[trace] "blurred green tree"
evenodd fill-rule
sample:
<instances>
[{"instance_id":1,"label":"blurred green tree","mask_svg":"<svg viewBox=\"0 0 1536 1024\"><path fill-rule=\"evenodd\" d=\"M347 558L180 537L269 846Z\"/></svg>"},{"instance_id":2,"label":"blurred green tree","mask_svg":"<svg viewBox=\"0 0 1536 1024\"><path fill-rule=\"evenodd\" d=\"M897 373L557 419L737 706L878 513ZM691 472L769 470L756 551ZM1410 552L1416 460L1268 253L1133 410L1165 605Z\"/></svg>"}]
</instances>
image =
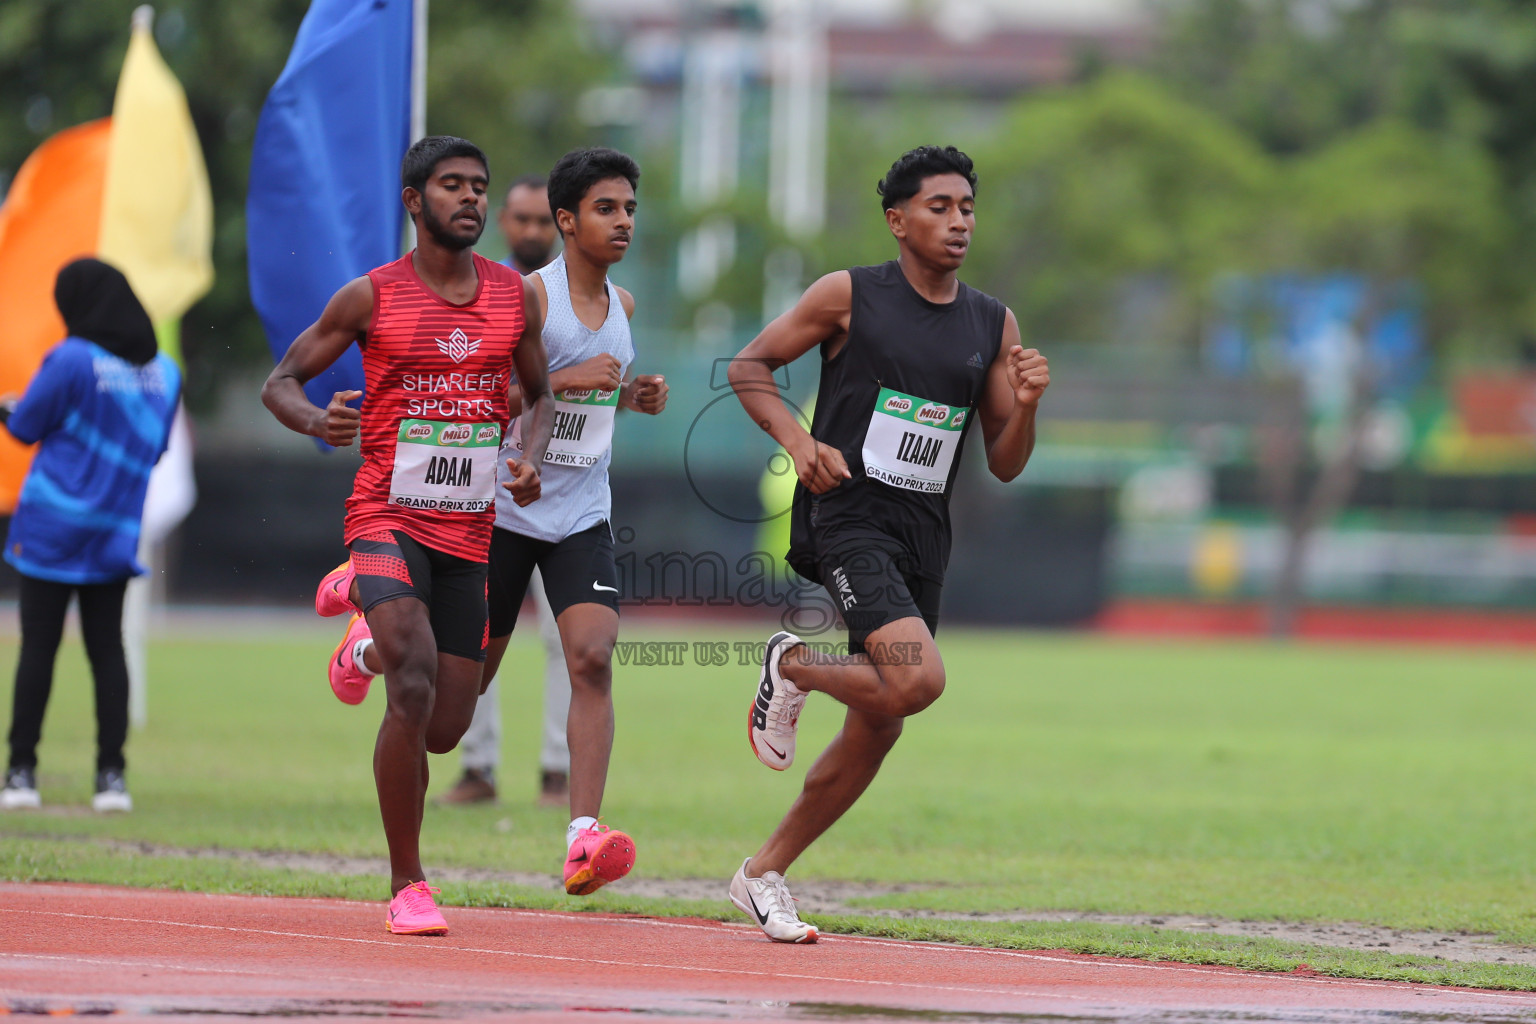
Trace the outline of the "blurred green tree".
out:
<instances>
[{"instance_id":1,"label":"blurred green tree","mask_svg":"<svg viewBox=\"0 0 1536 1024\"><path fill-rule=\"evenodd\" d=\"M1405 37L1416 45L1432 50L1437 55L1442 76L1462 89L1476 112L1464 134L1481 142L1496 163L1507 194L1502 200L1503 212L1516 232L1527 236L1536 231L1536 21L1530 0L1448 0L1404 15ZM1516 328L1525 338L1536 334L1536 294L1526 284L1536 273L1536 254L1524 246L1513 248L1498 280L1502 293L1517 310Z\"/></svg>"},{"instance_id":2,"label":"blurred green tree","mask_svg":"<svg viewBox=\"0 0 1536 1024\"><path fill-rule=\"evenodd\" d=\"M1497 166L1502 216L1525 231L1536 230L1536 25L1529 0L1215 0L1158 0L1160 32L1147 69L1187 100L1227 120L1272 155L1304 156L1386 122L1412 127L1428 148L1475 142ZM1438 321L1480 319L1488 329L1474 338L1484 350L1508 353L1519 336L1536 333L1536 298L1524 284L1536 270L1536 258L1523 250L1506 250L1497 266L1448 254L1443 271L1458 261L1490 275L1477 295L1436 289ZM1474 335L1460 330L1450 350L1461 352ZM1450 303L1479 303L1447 318Z\"/></svg>"},{"instance_id":3,"label":"blurred green tree","mask_svg":"<svg viewBox=\"0 0 1536 1024\"><path fill-rule=\"evenodd\" d=\"M1272 154L1305 153L1382 116L1402 118L1430 131L1446 129L1473 117L1464 87L1445 71L1433 34L1425 31L1425 18L1457 6L1442 0L1155 0L1159 31L1148 69L1187 100L1223 117Z\"/></svg>"},{"instance_id":4,"label":"blurred green tree","mask_svg":"<svg viewBox=\"0 0 1536 1024\"><path fill-rule=\"evenodd\" d=\"M1204 299L1214 279L1246 244L1258 207L1273 191L1273 163L1244 136L1217 117L1178 99L1148 77L1123 73L1108 75L1088 85L1019 101L1002 126L972 151L983 177L978 198L978 226L966 277L1011 304L1028 339L1106 340L1128 336L1142 342L1195 345L1204 316ZM1118 295L1128 281L1151 280L1162 295L1157 319L1124 324Z\"/></svg>"}]
</instances>

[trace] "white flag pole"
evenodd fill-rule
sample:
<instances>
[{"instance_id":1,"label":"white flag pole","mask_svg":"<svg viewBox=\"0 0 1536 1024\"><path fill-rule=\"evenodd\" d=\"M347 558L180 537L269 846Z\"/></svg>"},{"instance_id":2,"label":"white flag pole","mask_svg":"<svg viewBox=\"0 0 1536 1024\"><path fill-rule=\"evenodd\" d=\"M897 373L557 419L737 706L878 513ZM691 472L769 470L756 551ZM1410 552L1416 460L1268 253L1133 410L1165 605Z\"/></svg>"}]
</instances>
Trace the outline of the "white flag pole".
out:
<instances>
[{"instance_id":1,"label":"white flag pole","mask_svg":"<svg viewBox=\"0 0 1536 1024\"><path fill-rule=\"evenodd\" d=\"M413 0L413 33L412 38L411 99L410 136L412 144L425 137L427 88L426 83L428 16L428 0Z\"/></svg>"},{"instance_id":2,"label":"white flag pole","mask_svg":"<svg viewBox=\"0 0 1536 1024\"><path fill-rule=\"evenodd\" d=\"M413 8L411 60L411 100L409 132L411 145L425 137L426 132L427 62L428 0L412 0ZM416 243L416 235L414 221L407 217L407 247L413 249Z\"/></svg>"},{"instance_id":3,"label":"white flag pole","mask_svg":"<svg viewBox=\"0 0 1536 1024\"><path fill-rule=\"evenodd\" d=\"M129 680L129 717L132 728L141 729L147 724L147 657L152 603L156 602L155 583L161 567L158 546L143 533L141 521L141 534L137 553L139 561L148 569L148 575L131 579L126 588L121 626L125 659ZM154 6L143 4L134 9L131 16L131 30L152 31L155 14Z\"/></svg>"}]
</instances>

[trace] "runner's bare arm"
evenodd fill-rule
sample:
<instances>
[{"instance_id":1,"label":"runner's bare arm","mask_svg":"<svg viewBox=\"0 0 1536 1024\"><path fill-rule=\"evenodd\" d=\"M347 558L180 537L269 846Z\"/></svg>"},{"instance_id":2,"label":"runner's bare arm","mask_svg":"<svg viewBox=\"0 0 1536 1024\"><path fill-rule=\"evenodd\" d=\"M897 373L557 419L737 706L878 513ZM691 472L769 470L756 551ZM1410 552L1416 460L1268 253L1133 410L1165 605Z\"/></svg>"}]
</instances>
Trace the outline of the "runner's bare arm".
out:
<instances>
[{"instance_id":1,"label":"runner's bare arm","mask_svg":"<svg viewBox=\"0 0 1536 1024\"><path fill-rule=\"evenodd\" d=\"M269 376L262 389L262 399L267 408L286 426L295 431L317 437L336 448L351 445L360 427L360 411L345 404L362 396L358 391L337 392L324 410L315 406L304 393L303 385L333 364L353 341L364 336L371 318L373 305L373 287L368 277L359 277L350 282L333 295L318 320L299 335Z\"/></svg>"},{"instance_id":2,"label":"runner's bare arm","mask_svg":"<svg viewBox=\"0 0 1536 1024\"><path fill-rule=\"evenodd\" d=\"M634 375L631 367L631 375L621 383L619 406L655 416L665 409L669 389L663 375L653 374ZM623 288L615 286L627 319L632 319L635 311L635 301L632 294Z\"/></svg>"},{"instance_id":3,"label":"runner's bare arm","mask_svg":"<svg viewBox=\"0 0 1536 1024\"><path fill-rule=\"evenodd\" d=\"M514 478L505 485L519 506L525 506L538 499L540 492L539 468L543 463L553 425L554 401L549 384L547 355L542 338L544 299L541 283L532 280L536 275L525 278L525 329L512 357L521 394L524 458L506 460Z\"/></svg>"},{"instance_id":4,"label":"runner's bare arm","mask_svg":"<svg viewBox=\"0 0 1536 1024\"><path fill-rule=\"evenodd\" d=\"M1022 348L1019 326L1012 310L1007 310L999 350L989 370L979 411L989 470L1000 480L1007 482L1018 476L1028 462L1035 443L1035 419L1039 401L1050 382L1048 362L1037 350Z\"/></svg>"},{"instance_id":5,"label":"runner's bare arm","mask_svg":"<svg viewBox=\"0 0 1536 1024\"><path fill-rule=\"evenodd\" d=\"M819 279L803 295L793 308L774 320L732 360L728 377L748 416L782 445L794 462L798 479L815 494L826 492L851 475L840 450L814 440L784 403L772 371L796 360L817 346L830 341L834 346L846 340L852 303L851 274L840 270Z\"/></svg>"}]
</instances>

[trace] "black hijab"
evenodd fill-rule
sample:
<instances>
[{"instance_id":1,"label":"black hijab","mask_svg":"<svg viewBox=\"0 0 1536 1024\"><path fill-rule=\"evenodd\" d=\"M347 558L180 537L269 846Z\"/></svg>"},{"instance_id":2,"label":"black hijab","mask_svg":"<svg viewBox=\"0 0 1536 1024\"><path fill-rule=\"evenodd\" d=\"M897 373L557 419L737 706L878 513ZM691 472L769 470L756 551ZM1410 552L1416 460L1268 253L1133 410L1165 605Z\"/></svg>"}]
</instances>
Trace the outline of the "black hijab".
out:
<instances>
[{"instance_id":1,"label":"black hijab","mask_svg":"<svg viewBox=\"0 0 1536 1024\"><path fill-rule=\"evenodd\" d=\"M94 342L120 358L137 365L145 365L156 357L158 348L152 322L122 273L108 264L94 258L82 258L69 263L58 273L54 291L55 301L69 334Z\"/></svg>"}]
</instances>

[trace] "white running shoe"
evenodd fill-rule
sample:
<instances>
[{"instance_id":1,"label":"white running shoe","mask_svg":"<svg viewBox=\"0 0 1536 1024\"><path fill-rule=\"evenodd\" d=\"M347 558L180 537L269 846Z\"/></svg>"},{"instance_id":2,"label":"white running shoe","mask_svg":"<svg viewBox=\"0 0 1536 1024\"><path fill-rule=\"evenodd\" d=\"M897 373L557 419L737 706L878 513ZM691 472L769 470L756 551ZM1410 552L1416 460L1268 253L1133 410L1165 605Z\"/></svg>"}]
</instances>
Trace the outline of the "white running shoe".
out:
<instances>
[{"instance_id":1,"label":"white running shoe","mask_svg":"<svg viewBox=\"0 0 1536 1024\"><path fill-rule=\"evenodd\" d=\"M819 933L815 927L801 921L795 908L795 899L790 893L784 878L779 872L768 871L761 877L749 877L745 873L750 858L745 860L731 881L729 893L732 903L755 921L769 938L777 942L796 943L815 943Z\"/></svg>"},{"instance_id":2,"label":"white running shoe","mask_svg":"<svg viewBox=\"0 0 1536 1024\"><path fill-rule=\"evenodd\" d=\"M38 809L41 805L40 795L36 787L35 770L31 768L22 768L12 767L7 770L5 778L4 788L0 790L0 810Z\"/></svg>"},{"instance_id":3,"label":"white running shoe","mask_svg":"<svg viewBox=\"0 0 1536 1024\"><path fill-rule=\"evenodd\" d=\"M119 769L107 769L96 773L96 791L92 800L93 810L100 813L126 813L132 810L132 800L127 791L123 772Z\"/></svg>"},{"instance_id":4,"label":"white running shoe","mask_svg":"<svg viewBox=\"0 0 1536 1024\"><path fill-rule=\"evenodd\" d=\"M749 740L755 755L764 765L783 772L794 760L798 720L807 694L781 675L778 667L783 654L792 647L804 643L799 637L786 631L779 631L767 641L759 685L749 712Z\"/></svg>"}]
</instances>

